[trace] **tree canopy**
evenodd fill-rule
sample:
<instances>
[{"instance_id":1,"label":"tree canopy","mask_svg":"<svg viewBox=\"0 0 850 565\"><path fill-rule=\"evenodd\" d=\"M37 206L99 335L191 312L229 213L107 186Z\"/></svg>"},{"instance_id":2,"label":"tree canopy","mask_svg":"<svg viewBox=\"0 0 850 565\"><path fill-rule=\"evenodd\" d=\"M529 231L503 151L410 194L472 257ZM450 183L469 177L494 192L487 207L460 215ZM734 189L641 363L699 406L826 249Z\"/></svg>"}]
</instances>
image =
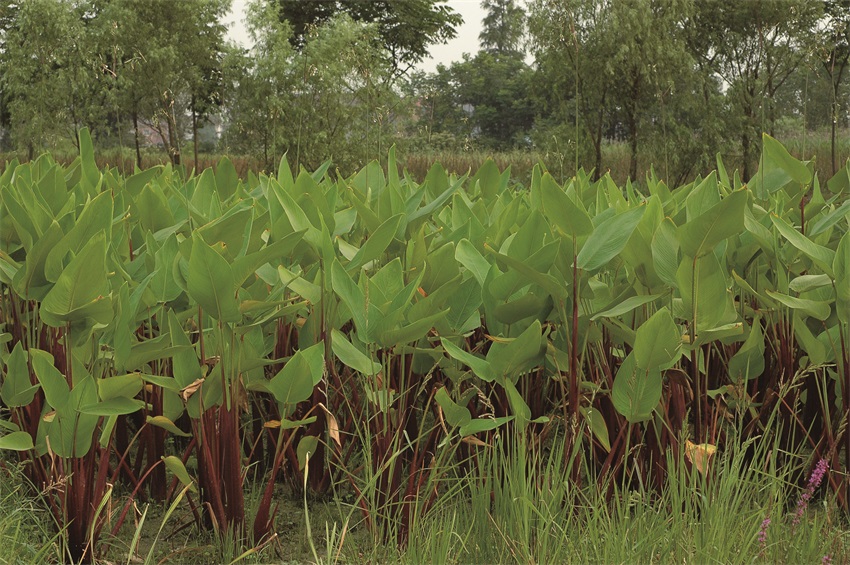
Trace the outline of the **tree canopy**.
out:
<instances>
[{"instance_id":1,"label":"tree canopy","mask_svg":"<svg viewBox=\"0 0 850 565\"><path fill-rule=\"evenodd\" d=\"M353 21L376 24L381 43L389 53L394 71L404 73L413 65L421 61L428 53L429 46L449 40L456 36L456 28L463 20L442 0L406 0L402 1L384 0L276 0L281 21L287 21L292 29L291 44L299 50L307 43L311 28L322 25L338 14L347 14Z\"/></svg>"}]
</instances>

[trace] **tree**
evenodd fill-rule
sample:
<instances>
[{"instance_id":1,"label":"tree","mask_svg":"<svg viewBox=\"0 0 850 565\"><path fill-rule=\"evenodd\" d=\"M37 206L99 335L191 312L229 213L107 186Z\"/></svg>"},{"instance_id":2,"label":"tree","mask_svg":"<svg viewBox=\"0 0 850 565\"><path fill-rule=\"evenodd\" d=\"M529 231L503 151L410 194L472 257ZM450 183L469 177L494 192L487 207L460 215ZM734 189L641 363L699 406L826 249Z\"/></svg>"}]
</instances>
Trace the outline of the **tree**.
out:
<instances>
[{"instance_id":1,"label":"tree","mask_svg":"<svg viewBox=\"0 0 850 565\"><path fill-rule=\"evenodd\" d=\"M450 69L455 78L458 101L460 105L471 109L469 120L473 133L485 147L503 150L523 145L523 139L532 127L534 119L533 103L529 93L533 83L533 71L523 60L521 54L514 53L501 56L482 50L474 57L466 54L461 62L454 63Z\"/></svg>"},{"instance_id":2,"label":"tree","mask_svg":"<svg viewBox=\"0 0 850 565\"><path fill-rule=\"evenodd\" d=\"M613 80L609 73L603 72L606 60L612 56L611 40L601 31L612 7L610 2L594 0L534 0L529 7L529 31L532 39L531 45L537 68L535 95L544 120L538 120L537 145L546 148L552 140L558 154L562 156L561 137L568 134L568 144L573 148L574 166L577 171L588 143L592 147L594 174L597 179L602 170L602 142L606 125L610 123L615 106L612 102Z\"/></svg>"},{"instance_id":3,"label":"tree","mask_svg":"<svg viewBox=\"0 0 850 565\"><path fill-rule=\"evenodd\" d=\"M194 167L198 169L198 129L210 116L222 106L224 84L222 67L225 54L224 37L227 29L221 22L230 5L230 0L196 2L195 25L198 33L191 36L191 40L183 45L182 52L187 62L187 80L190 97L189 109L191 113L194 162Z\"/></svg>"},{"instance_id":4,"label":"tree","mask_svg":"<svg viewBox=\"0 0 850 565\"><path fill-rule=\"evenodd\" d=\"M732 110L731 127L738 132L741 152L743 178L749 179L752 165L758 153L762 130L772 133L777 117L775 98L778 91L814 48L812 30L820 15L821 5L807 0L781 0L750 2L727 2L723 0L704 0L695 3L694 15L686 29L690 31L688 42L690 53L728 85L726 98Z\"/></svg>"},{"instance_id":5,"label":"tree","mask_svg":"<svg viewBox=\"0 0 850 565\"><path fill-rule=\"evenodd\" d=\"M228 67L243 76L231 76L228 82L234 85L236 96L228 101L229 125L226 140L230 147L262 150L267 165L272 166L285 151L298 169L301 164L315 168L328 158L333 158L337 165L349 170L382 154L393 136L400 100L392 82L390 63L378 40L377 25L356 22L343 13L310 30L300 51L290 47L291 29L288 22L280 20L275 10L260 0L250 4L248 23L256 45L247 56L237 54L229 59Z\"/></svg>"},{"instance_id":6,"label":"tree","mask_svg":"<svg viewBox=\"0 0 850 565\"><path fill-rule=\"evenodd\" d=\"M312 29L328 21L337 14L344 13L356 22L373 23L377 26L377 36L389 56L393 76L405 73L428 54L428 47L433 44L445 42L457 36L455 26L462 24L462 18L446 5L444 0L406 0L402 1L384 0L273 0L279 8L279 19L288 21L292 29L291 44L299 50L305 46Z\"/></svg>"},{"instance_id":7,"label":"tree","mask_svg":"<svg viewBox=\"0 0 850 565\"><path fill-rule=\"evenodd\" d=\"M845 77L845 72L850 62L850 0L826 0L824 4L824 17L823 26L825 30L818 35L825 39L820 51L823 68L829 79L832 97L830 126L831 130L831 157L832 175L836 173L837 169L836 148L836 127L839 117L841 105L839 94L840 89Z\"/></svg>"},{"instance_id":8,"label":"tree","mask_svg":"<svg viewBox=\"0 0 850 565\"><path fill-rule=\"evenodd\" d=\"M482 50L501 55L514 54L523 52L522 44L525 32L525 11L513 0L481 0L481 7L487 11L482 21L482 30L479 35L479 39Z\"/></svg>"},{"instance_id":9,"label":"tree","mask_svg":"<svg viewBox=\"0 0 850 565\"><path fill-rule=\"evenodd\" d=\"M5 34L2 58L3 91L7 106L13 139L18 146L26 148L30 159L38 148L57 147L63 139L76 138L78 129L91 121L94 107L87 104L96 81L96 69L93 52L85 39L86 28L83 17L86 11L85 4L68 0L35 0L20 4Z\"/></svg>"},{"instance_id":10,"label":"tree","mask_svg":"<svg viewBox=\"0 0 850 565\"><path fill-rule=\"evenodd\" d=\"M220 98L218 77L223 56L225 27L219 21L229 8L231 0L197 0L193 2L172 2L168 0L96 0L97 20L100 24L103 75L110 78L112 103L117 113L129 117L133 125L137 162L141 164L140 141L140 124L148 125L157 131L172 162L181 164L181 144L187 124L187 115L191 115L193 132Z\"/></svg>"},{"instance_id":11,"label":"tree","mask_svg":"<svg viewBox=\"0 0 850 565\"><path fill-rule=\"evenodd\" d=\"M691 0L537 0L531 4L531 33L534 40L533 50L538 66L538 80L544 85L544 108L559 112L563 121L571 120L585 135L576 132L576 144L582 136L590 140L594 149L596 174L600 174L602 165L601 144L606 129L620 132L629 140L630 154L629 176L637 177L639 146L645 136L643 129L659 121L651 112L668 107L675 78L691 66L682 36L683 21L691 10ZM667 104L659 106L658 99L667 95ZM576 160L580 150L576 145Z\"/></svg>"}]
</instances>

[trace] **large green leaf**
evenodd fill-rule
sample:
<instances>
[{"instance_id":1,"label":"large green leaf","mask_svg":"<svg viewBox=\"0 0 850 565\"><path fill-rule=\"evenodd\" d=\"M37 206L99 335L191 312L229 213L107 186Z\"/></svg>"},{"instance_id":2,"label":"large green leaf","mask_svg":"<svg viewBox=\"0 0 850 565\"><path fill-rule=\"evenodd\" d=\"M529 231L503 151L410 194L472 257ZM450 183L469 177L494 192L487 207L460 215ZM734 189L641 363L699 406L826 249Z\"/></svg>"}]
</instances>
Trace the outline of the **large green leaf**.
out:
<instances>
[{"instance_id":1,"label":"large green leaf","mask_svg":"<svg viewBox=\"0 0 850 565\"><path fill-rule=\"evenodd\" d=\"M589 235L593 230L593 224L587 212L573 201L555 181L549 173L545 173L540 182L542 201L544 213L561 232L575 238Z\"/></svg>"},{"instance_id":2,"label":"large green leaf","mask_svg":"<svg viewBox=\"0 0 850 565\"><path fill-rule=\"evenodd\" d=\"M679 254L680 245L677 236L677 230L674 222L669 218L665 218L656 230L651 243L652 256L654 268L660 279L670 287L674 287L677 285L676 278L676 272L680 263Z\"/></svg>"},{"instance_id":3,"label":"large green leaf","mask_svg":"<svg viewBox=\"0 0 850 565\"><path fill-rule=\"evenodd\" d=\"M681 332L667 308L663 307L637 329L633 352L637 367L644 369L653 369L670 364L678 358L678 351L681 341Z\"/></svg>"},{"instance_id":4,"label":"large green leaf","mask_svg":"<svg viewBox=\"0 0 850 565\"><path fill-rule=\"evenodd\" d=\"M297 351L285 364L283 368L269 381L268 388L278 402L288 406L292 406L309 398L315 386L322 379L324 364L324 343L320 342L306 349Z\"/></svg>"},{"instance_id":5,"label":"large green leaf","mask_svg":"<svg viewBox=\"0 0 850 565\"><path fill-rule=\"evenodd\" d=\"M451 399L446 391L445 387L441 387L435 395L435 399L442 409L445 416L446 421L450 426L457 427L463 426L467 424L471 421L471 413L466 407L458 405Z\"/></svg>"},{"instance_id":6,"label":"large green leaf","mask_svg":"<svg viewBox=\"0 0 850 565\"><path fill-rule=\"evenodd\" d=\"M514 379L519 373L526 371L538 364L543 358L545 351L545 341L541 334L541 324L536 319L525 331L516 338L505 343L496 342L490 348L487 355L487 362L498 374L503 375L510 379Z\"/></svg>"},{"instance_id":7,"label":"large green leaf","mask_svg":"<svg viewBox=\"0 0 850 565\"><path fill-rule=\"evenodd\" d=\"M65 323L79 321L89 318L101 324L109 324L113 315L111 299L107 296L109 292L106 265L106 240L103 232L92 238L62 272L51 291L46 295L42 303L40 314L46 324L56 327L62 327Z\"/></svg>"},{"instance_id":8,"label":"large green leaf","mask_svg":"<svg viewBox=\"0 0 850 565\"><path fill-rule=\"evenodd\" d=\"M812 241L795 229L784 220L772 214L770 218L773 224L784 238L795 247L804 253L808 257L829 276L833 276L833 263L835 259L835 251L817 244Z\"/></svg>"},{"instance_id":9,"label":"large green leaf","mask_svg":"<svg viewBox=\"0 0 850 565\"><path fill-rule=\"evenodd\" d=\"M748 199L748 192L744 190L737 190L699 216L679 227L677 232L680 245L685 254L694 257L700 257L710 252L722 241L744 230L744 213Z\"/></svg>"},{"instance_id":10,"label":"large green leaf","mask_svg":"<svg viewBox=\"0 0 850 565\"><path fill-rule=\"evenodd\" d=\"M490 382L495 380L497 375L496 371L491 367L487 360L483 359L463 350L444 338L441 338L441 343L444 349L449 356L467 366L472 370L474 374L483 380Z\"/></svg>"},{"instance_id":11,"label":"large green leaf","mask_svg":"<svg viewBox=\"0 0 850 565\"><path fill-rule=\"evenodd\" d=\"M372 361L369 356L362 352L347 339L345 335L333 328L331 332L332 342L332 348L335 355L346 365L365 375L373 376L381 371L382 367L379 363Z\"/></svg>"},{"instance_id":12,"label":"large green leaf","mask_svg":"<svg viewBox=\"0 0 850 565\"><path fill-rule=\"evenodd\" d=\"M822 321L826 320L829 316L832 308L828 302L805 299L790 296L782 293L766 290L766 294L778 302L790 308Z\"/></svg>"},{"instance_id":13,"label":"large green leaf","mask_svg":"<svg viewBox=\"0 0 850 565\"><path fill-rule=\"evenodd\" d=\"M616 410L631 423L636 423L649 420L653 411L660 401L662 392L662 378L661 373L657 368L643 369L638 367L633 352L625 358L616 375L612 391L612 401Z\"/></svg>"},{"instance_id":14,"label":"large green leaf","mask_svg":"<svg viewBox=\"0 0 850 565\"><path fill-rule=\"evenodd\" d=\"M593 271L607 264L622 251L645 212L646 206L638 206L620 214L612 216L605 220L588 236L587 240L577 256L577 264L580 269Z\"/></svg>"},{"instance_id":15,"label":"large green leaf","mask_svg":"<svg viewBox=\"0 0 850 565\"><path fill-rule=\"evenodd\" d=\"M765 347L765 342L760 321L758 318L754 320L749 332L749 335L736 354L729 360L728 367L729 376L736 382L752 379L761 375L765 368L765 361L764 357Z\"/></svg>"},{"instance_id":16,"label":"large green leaf","mask_svg":"<svg viewBox=\"0 0 850 565\"><path fill-rule=\"evenodd\" d=\"M45 232L35 241L27 253L24 265L18 270L13 279L13 287L18 295L28 299L37 300L42 299L51 287L45 273L45 265L50 252L62 239L64 233L61 226L55 220L49 226Z\"/></svg>"},{"instance_id":17,"label":"large green leaf","mask_svg":"<svg viewBox=\"0 0 850 565\"><path fill-rule=\"evenodd\" d=\"M1 436L0 437L0 450L27 451L34 449L32 437L28 432L21 431L17 431Z\"/></svg>"},{"instance_id":18,"label":"large green leaf","mask_svg":"<svg viewBox=\"0 0 850 565\"><path fill-rule=\"evenodd\" d=\"M48 405L54 409L60 409L65 407L70 397L70 388L67 381L60 371L55 368L53 357L49 353L35 349L29 350L32 367L45 395L46 400Z\"/></svg>"},{"instance_id":19,"label":"large green leaf","mask_svg":"<svg viewBox=\"0 0 850 565\"><path fill-rule=\"evenodd\" d=\"M188 294L202 307L205 312L221 322L237 322L241 320L241 316L235 294L236 288L232 271L229 263L215 251L198 235L193 235L191 256L189 262L189 271L187 285Z\"/></svg>"},{"instance_id":20,"label":"large green leaf","mask_svg":"<svg viewBox=\"0 0 850 565\"><path fill-rule=\"evenodd\" d=\"M386 250L394 238L404 216L402 213L391 217L381 224L371 235L353 257L347 266L348 270L354 270L371 261L380 257Z\"/></svg>"},{"instance_id":21,"label":"large green leaf","mask_svg":"<svg viewBox=\"0 0 850 565\"><path fill-rule=\"evenodd\" d=\"M33 399L40 386L31 382L29 369L27 363L27 355L22 346L22 342L17 342L11 353L6 360L6 371L0 391L0 397L8 408L27 406Z\"/></svg>"},{"instance_id":22,"label":"large green leaf","mask_svg":"<svg viewBox=\"0 0 850 565\"><path fill-rule=\"evenodd\" d=\"M677 275L678 287L687 320L692 323L696 320L696 331L711 330L725 321L731 297L727 290L727 278L724 269L713 252L696 259L688 256L683 257Z\"/></svg>"},{"instance_id":23,"label":"large green leaf","mask_svg":"<svg viewBox=\"0 0 850 565\"><path fill-rule=\"evenodd\" d=\"M841 239L838 245L833 264L833 270L835 278L835 285L837 298L836 303L836 309L840 320L846 324L850 323L850 232L847 232Z\"/></svg>"}]
</instances>

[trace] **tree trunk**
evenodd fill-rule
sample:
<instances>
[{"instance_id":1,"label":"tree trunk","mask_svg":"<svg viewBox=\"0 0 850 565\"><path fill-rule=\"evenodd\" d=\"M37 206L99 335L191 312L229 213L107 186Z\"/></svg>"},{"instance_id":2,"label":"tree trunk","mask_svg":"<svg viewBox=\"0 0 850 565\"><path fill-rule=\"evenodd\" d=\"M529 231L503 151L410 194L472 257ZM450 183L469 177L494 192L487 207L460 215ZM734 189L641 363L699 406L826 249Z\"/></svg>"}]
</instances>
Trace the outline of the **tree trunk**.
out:
<instances>
[{"instance_id":1,"label":"tree trunk","mask_svg":"<svg viewBox=\"0 0 850 565\"><path fill-rule=\"evenodd\" d=\"M134 138L136 157L136 164L137 168L142 169L142 159L140 151L140 144L138 122L138 113L135 109L132 115L134 131Z\"/></svg>"},{"instance_id":2,"label":"tree trunk","mask_svg":"<svg viewBox=\"0 0 850 565\"><path fill-rule=\"evenodd\" d=\"M743 164L742 165L742 178L744 182L748 182L750 180L749 157L751 143L749 134L748 127L744 127L742 131L741 143Z\"/></svg>"},{"instance_id":3,"label":"tree trunk","mask_svg":"<svg viewBox=\"0 0 850 565\"><path fill-rule=\"evenodd\" d=\"M637 110L638 100L640 93L640 74L633 77L631 88L631 100L628 101L627 106L630 141L630 155L629 176L633 182L637 179L637 152L638 142L637 119Z\"/></svg>"},{"instance_id":4,"label":"tree trunk","mask_svg":"<svg viewBox=\"0 0 850 565\"><path fill-rule=\"evenodd\" d=\"M598 121L596 131L593 138L595 157L595 161L593 177L592 177L594 181L598 180L601 176L602 164L602 154L601 147L603 127L603 111L600 107L599 112Z\"/></svg>"},{"instance_id":5,"label":"tree trunk","mask_svg":"<svg viewBox=\"0 0 850 565\"><path fill-rule=\"evenodd\" d=\"M833 101L832 107L831 124L831 155L832 175L834 176L837 171L836 140L836 124L838 113L838 106L837 101Z\"/></svg>"},{"instance_id":6,"label":"tree trunk","mask_svg":"<svg viewBox=\"0 0 850 565\"><path fill-rule=\"evenodd\" d=\"M179 140L177 133L176 119L170 114L167 120L169 142L170 146L169 151L172 164L178 167L181 163L181 154Z\"/></svg>"},{"instance_id":7,"label":"tree trunk","mask_svg":"<svg viewBox=\"0 0 850 565\"><path fill-rule=\"evenodd\" d=\"M194 162L194 167L196 171L199 171L199 165L198 163L199 159L198 155L199 155L198 129L197 118L197 114L195 106L195 97L196 96L192 95L191 103L192 109L192 118L193 140Z\"/></svg>"}]
</instances>

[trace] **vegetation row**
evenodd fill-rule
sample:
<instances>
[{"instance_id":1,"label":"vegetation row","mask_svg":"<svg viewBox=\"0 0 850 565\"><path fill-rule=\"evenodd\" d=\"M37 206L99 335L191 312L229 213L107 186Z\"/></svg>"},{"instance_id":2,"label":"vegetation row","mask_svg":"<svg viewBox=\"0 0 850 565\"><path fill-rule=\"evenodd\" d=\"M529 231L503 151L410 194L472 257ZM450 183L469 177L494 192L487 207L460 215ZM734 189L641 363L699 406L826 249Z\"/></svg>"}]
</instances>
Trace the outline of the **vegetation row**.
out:
<instances>
[{"instance_id":1,"label":"vegetation row","mask_svg":"<svg viewBox=\"0 0 850 565\"><path fill-rule=\"evenodd\" d=\"M398 172L391 149L386 172L374 161L351 177L333 176L328 162L315 171L291 171L284 157L277 173L239 179L229 159L188 178L169 164L126 175L95 166L90 136L81 130L79 159L63 167L46 154L27 164L12 162L0 176L1 448L17 452L29 481L41 490L60 531L64 554L72 561L92 560L105 533L118 533L138 497L189 505L198 526L253 547L275 536L276 484L286 480L317 496L344 489L365 526L379 538L405 546L421 517L464 476L479 476L495 450L519 450L524 476L567 486L551 502L569 509L582 485L599 484L610 502L622 489L661 494L683 472L711 484L716 456L730 445L742 446L742 466L771 446L771 465L793 469L787 480L833 498L839 509L848 510L850 383L850 163L823 183L809 162L797 160L767 135L757 174L745 185L718 160L716 172L680 187L669 187L652 172L639 187L580 172L563 186L538 164L527 187L515 184L489 160L476 173L457 177L435 164L421 184ZM508 482L471 482L488 500ZM260 492L255 512L246 513L247 487ZM113 509L113 488L128 495Z\"/></svg>"}]
</instances>

